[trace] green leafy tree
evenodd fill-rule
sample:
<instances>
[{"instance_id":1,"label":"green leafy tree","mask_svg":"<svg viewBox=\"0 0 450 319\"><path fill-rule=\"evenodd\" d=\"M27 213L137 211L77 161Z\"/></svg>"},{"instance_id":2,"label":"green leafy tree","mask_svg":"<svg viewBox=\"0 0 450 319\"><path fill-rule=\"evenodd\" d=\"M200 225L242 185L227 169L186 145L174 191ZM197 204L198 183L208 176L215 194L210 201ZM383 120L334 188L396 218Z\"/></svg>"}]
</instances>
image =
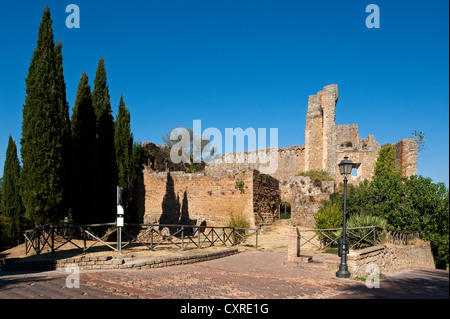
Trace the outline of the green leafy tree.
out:
<instances>
[{"instance_id":1,"label":"green leafy tree","mask_svg":"<svg viewBox=\"0 0 450 319\"><path fill-rule=\"evenodd\" d=\"M449 191L443 183L433 183L431 179L420 176L412 175L406 182L406 195L410 203L409 225L407 226L412 230L419 231L421 238L431 242L435 258L436 264L440 267L444 267L449 261Z\"/></svg>"},{"instance_id":2,"label":"green leafy tree","mask_svg":"<svg viewBox=\"0 0 450 319\"><path fill-rule=\"evenodd\" d=\"M21 151L23 167L21 175L21 193L25 209L25 216L37 226L50 222L56 221L67 213L69 207L70 191L70 125L63 73L61 43L55 45L53 40L52 21L50 15L50 10L47 6L44 11L38 34L37 46L34 52L26 79L26 94L23 112Z\"/></svg>"},{"instance_id":3,"label":"green leafy tree","mask_svg":"<svg viewBox=\"0 0 450 319\"><path fill-rule=\"evenodd\" d=\"M7 149L5 165L4 164L3 180L1 190L1 207L2 215L8 219L8 223L6 229L5 229L7 237L14 239L18 243L21 241L24 228L24 208L20 194L20 175L21 169L18 157L16 144L10 135Z\"/></svg>"},{"instance_id":4,"label":"green leafy tree","mask_svg":"<svg viewBox=\"0 0 450 319\"><path fill-rule=\"evenodd\" d=\"M72 170L72 216L75 222L81 224L86 224L92 222L92 216L95 216L97 209L96 200L97 202L96 194L98 181L96 177L97 161L96 117L93 107L91 91L87 76L84 72L80 79L79 83L71 120L72 136L72 161L73 165Z\"/></svg>"},{"instance_id":5,"label":"green leafy tree","mask_svg":"<svg viewBox=\"0 0 450 319\"><path fill-rule=\"evenodd\" d=\"M107 84L105 65L105 61L102 57L99 61L94 82L94 88L92 92L92 97L94 109L96 115L97 127L97 165L98 190L97 194L98 212L95 217L95 222L110 222L114 221L116 213L116 188L118 183L116 157L114 138L114 120L111 107L109 91Z\"/></svg>"},{"instance_id":6,"label":"green leafy tree","mask_svg":"<svg viewBox=\"0 0 450 319\"><path fill-rule=\"evenodd\" d=\"M426 148L425 142L426 138L425 133L421 132L423 131L418 131L416 130L411 134L411 138L413 138L417 140L418 144L418 152L422 152L427 149Z\"/></svg>"}]
</instances>

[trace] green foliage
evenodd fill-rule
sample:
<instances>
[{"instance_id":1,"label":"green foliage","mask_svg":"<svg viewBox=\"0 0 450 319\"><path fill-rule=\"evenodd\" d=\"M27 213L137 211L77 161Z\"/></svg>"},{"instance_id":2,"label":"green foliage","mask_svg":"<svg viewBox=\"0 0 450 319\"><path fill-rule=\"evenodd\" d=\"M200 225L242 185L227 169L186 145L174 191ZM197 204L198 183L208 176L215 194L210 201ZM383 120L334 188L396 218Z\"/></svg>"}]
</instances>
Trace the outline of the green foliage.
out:
<instances>
[{"instance_id":1,"label":"green foliage","mask_svg":"<svg viewBox=\"0 0 450 319\"><path fill-rule=\"evenodd\" d=\"M411 134L411 138L413 138L417 140L418 144L418 152L421 152L427 149L426 148L425 142L426 138L425 134L421 131L418 131L416 130Z\"/></svg>"},{"instance_id":2,"label":"green foliage","mask_svg":"<svg viewBox=\"0 0 450 319\"><path fill-rule=\"evenodd\" d=\"M349 219L356 218L372 218L377 217L386 220L386 228L407 231L419 231L421 238L431 242L437 266L445 265L449 259L448 249L449 235L449 191L443 183L433 183L431 179L415 175L408 178L400 176L394 172L393 174L386 173L375 176L371 182L364 181L357 187L349 187L347 199L347 212ZM330 202L343 203L343 196L341 192L330 195ZM324 228L327 223L323 222L318 228Z\"/></svg>"},{"instance_id":3,"label":"green foliage","mask_svg":"<svg viewBox=\"0 0 450 319\"><path fill-rule=\"evenodd\" d=\"M118 178L114 135L114 120L111 107L109 91L107 84L105 65L105 61L101 58L98 63L96 74L94 81L94 88L92 92L92 99L97 121L97 145L98 163L97 167L98 189L97 195L98 211L97 215L92 217L92 222L111 222L115 220L116 208L116 189L118 182Z\"/></svg>"},{"instance_id":4,"label":"green foliage","mask_svg":"<svg viewBox=\"0 0 450 319\"><path fill-rule=\"evenodd\" d=\"M250 227L250 223L246 217L241 213L235 213L231 212L230 215L227 226L230 227L248 228Z\"/></svg>"},{"instance_id":5,"label":"green foliage","mask_svg":"<svg viewBox=\"0 0 450 319\"><path fill-rule=\"evenodd\" d=\"M70 125L63 73L61 43L55 45L53 39L52 22L48 6L44 11L38 34L37 46L32 58L26 80L26 94L23 112L21 151L23 167L21 175L21 194L26 211L25 216L35 225L41 225L58 219L68 211L70 195Z\"/></svg>"},{"instance_id":6,"label":"green foliage","mask_svg":"<svg viewBox=\"0 0 450 319\"><path fill-rule=\"evenodd\" d=\"M339 202L331 200L327 201L324 201L322 206L320 207L318 212L315 216L316 226L317 229L322 229L335 228L342 227L343 218L343 214L341 206Z\"/></svg>"},{"instance_id":7,"label":"green foliage","mask_svg":"<svg viewBox=\"0 0 450 319\"><path fill-rule=\"evenodd\" d=\"M443 183L433 183L431 179L415 175L407 179L405 184L406 188L406 195L409 205L409 215L408 222L405 228L409 228L410 230L419 231L422 239L431 242L436 264L440 267L444 267L449 261L449 191Z\"/></svg>"},{"instance_id":8,"label":"green foliage","mask_svg":"<svg viewBox=\"0 0 450 319\"><path fill-rule=\"evenodd\" d=\"M20 175L21 169L18 157L16 144L10 135L8 144L2 182L1 193L1 203L0 201L2 215L4 217L3 224L4 222L3 231L4 235L19 242L22 241L23 235L22 235L24 228L24 209L20 193Z\"/></svg>"},{"instance_id":9,"label":"green foliage","mask_svg":"<svg viewBox=\"0 0 450 319\"><path fill-rule=\"evenodd\" d=\"M138 183L142 168L143 158L143 151L139 143L134 142L133 135L131 132L131 118L129 110L125 105L123 98L121 95L115 129L115 142L116 160L118 171L118 185L123 188L122 197L122 202L125 212L125 218L129 221L137 222L137 211Z\"/></svg>"},{"instance_id":10,"label":"green foliage","mask_svg":"<svg viewBox=\"0 0 450 319\"><path fill-rule=\"evenodd\" d=\"M250 223L246 217L241 213L235 213L231 212L230 215L227 225L229 227L245 228L249 228L250 227ZM234 231L239 234L238 236L234 236L234 241L236 244L240 242L242 238L246 236L246 232L245 229L238 229Z\"/></svg>"},{"instance_id":11,"label":"green foliage","mask_svg":"<svg viewBox=\"0 0 450 319\"><path fill-rule=\"evenodd\" d=\"M362 215L354 214L348 219L347 224L347 228L358 227L375 226L379 228L376 231L376 237L377 243L381 242L384 238L386 234L386 221L383 217L370 215ZM366 236L372 229L354 229L350 231L357 236L349 235L350 244L351 246L355 245L359 249L367 247L372 246L373 237L372 234L367 237ZM364 236L366 240L361 240Z\"/></svg>"},{"instance_id":12,"label":"green foliage","mask_svg":"<svg viewBox=\"0 0 450 319\"><path fill-rule=\"evenodd\" d=\"M243 193L245 189L244 190L245 186L245 182L241 179L237 179L235 182L235 189L239 190L242 194Z\"/></svg>"},{"instance_id":13,"label":"green foliage","mask_svg":"<svg viewBox=\"0 0 450 319\"><path fill-rule=\"evenodd\" d=\"M343 219L343 214L342 207L339 201L335 200L322 201L322 206L320 207L318 212L315 216L316 228L318 229L322 229L337 228L342 227ZM341 231L323 231L322 241L326 244L334 240L341 235Z\"/></svg>"},{"instance_id":14,"label":"green foliage","mask_svg":"<svg viewBox=\"0 0 450 319\"><path fill-rule=\"evenodd\" d=\"M396 165L396 151L394 145L390 144L386 144L381 147L379 156L375 166L374 173L375 176L380 177L386 176L388 175L401 176L401 170L398 169Z\"/></svg>"},{"instance_id":15,"label":"green foliage","mask_svg":"<svg viewBox=\"0 0 450 319\"><path fill-rule=\"evenodd\" d=\"M194 164L195 163L190 162L188 167L185 167L186 174L187 173L196 173L196 168Z\"/></svg>"},{"instance_id":16,"label":"green foliage","mask_svg":"<svg viewBox=\"0 0 450 319\"><path fill-rule=\"evenodd\" d=\"M72 201L71 210L73 217L78 224L86 224L91 222L92 216L95 216L97 209L97 193L97 150L96 127L96 117L93 107L91 91L87 75L83 73L79 83L71 120L72 138Z\"/></svg>"}]
</instances>

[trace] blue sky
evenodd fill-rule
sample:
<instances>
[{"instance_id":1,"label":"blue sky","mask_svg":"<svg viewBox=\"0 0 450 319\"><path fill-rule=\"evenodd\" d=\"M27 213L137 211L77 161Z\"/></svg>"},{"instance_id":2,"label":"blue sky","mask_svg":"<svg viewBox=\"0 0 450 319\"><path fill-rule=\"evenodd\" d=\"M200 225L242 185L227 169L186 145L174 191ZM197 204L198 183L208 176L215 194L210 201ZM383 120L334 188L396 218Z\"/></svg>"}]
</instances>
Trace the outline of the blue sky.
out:
<instances>
[{"instance_id":1,"label":"blue sky","mask_svg":"<svg viewBox=\"0 0 450 319\"><path fill-rule=\"evenodd\" d=\"M2 2L0 25L0 174L2 174L8 138L10 133L20 148L22 109L25 98L25 78L36 43L39 24L46 4L51 8L55 41L62 41L67 98L72 111L78 82L82 71L87 73L92 87L98 60L104 56L114 116L116 116L121 92L131 113L132 129L136 140L161 143L161 135L178 125L192 126L193 120L201 119L203 128L215 127L224 132L225 128L278 128L278 143L280 147L304 144L304 129L308 96L315 94L328 84L339 84L339 99L336 111L336 124L359 124L360 138L372 134L380 144L393 143L410 136L415 129L426 134L426 151L419 153L418 174L432 178L434 182L449 183L449 5L447 0L405 1L354 0L350 1L221 0L199 1L164 0L156 1L84 1L80 0L24 1ZM366 28L366 5L376 3L380 9L380 29ZM80 29L66 28L66 6L73 3L80 7Z\"/></svg>"}]
</instances>

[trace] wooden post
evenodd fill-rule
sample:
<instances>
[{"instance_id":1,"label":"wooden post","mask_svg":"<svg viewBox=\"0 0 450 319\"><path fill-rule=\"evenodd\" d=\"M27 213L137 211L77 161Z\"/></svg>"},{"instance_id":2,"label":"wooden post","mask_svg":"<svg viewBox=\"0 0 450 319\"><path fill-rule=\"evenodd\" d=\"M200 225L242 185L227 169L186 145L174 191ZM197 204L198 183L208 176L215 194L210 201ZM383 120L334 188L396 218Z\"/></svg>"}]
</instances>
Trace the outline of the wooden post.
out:
<instances>
[{"instance_id":1,"label":"wooden post","mask_svg":"<svg viewBox=\"0 0 450 319\"><path fill-rule=\"evenodd\" d=\"M375 247L376 243L376 229L374 225L373 232L373 238L374 242L373 244Z\"/></svg>"},{"instance_id":2,"label":"wooden post","mask_svg":"<svg viewBox=\"0 0 450 319\"><path fill-rule=\"evenodd\" d=\"M256 232L256 241L255 248L258 248L258 239L259 227Z\"/></svg>"},{"instance_id":3,"label":"wooden post","mask_svg":"<svg viewBox=\"0 0 450 319\"><path fill-rule=\"evenodd\" d=\"M86 250L86 233L84 227L82 227L83 237L84 246L84 250Z\"/></svg>"},{"instance_id":4,"label":"wooden post","mask_svg":"<svg viewBox=\"0 0 450 319\"><path fill-rule=\"evenodd\" d=\"M55 230L53 226L51 229L51 254L54 254L55 250L54 249L54 232Z\"/></svg>"},{"instance_id":5,"label":"wooden post","mask_svg":"<svg viewBox=\"0 0 450 319\"><path fill-rule=\"evenodd\" d=\"M36 239L37 239L37 246L36 244L37 248L37 253L40 254L40 239L41 235L39 231L38 234L38 235Z\"/></svg>"},{"instance_id":6,"label":"wooden post","mask_svg":"<svg viewBox=\"0 0 450 319\"><path fill-rule=\"evenodd\" d=\"M181 236L182 246L182 250L184 250L184 227L182 224L181 229Z\"/></svg>"},{"instance_id":7,"label":"wooden post","mask_svg":"<svg viewBox=\"0 0 450 319\"><path fill-rule=\"evenodd\" d=\"M150 242L151 245L152 250L153 248L153 233L154 231L153 226L151 226L152 228L150 232L151 236L151 244Z\"/></svg>"}]
</instances>

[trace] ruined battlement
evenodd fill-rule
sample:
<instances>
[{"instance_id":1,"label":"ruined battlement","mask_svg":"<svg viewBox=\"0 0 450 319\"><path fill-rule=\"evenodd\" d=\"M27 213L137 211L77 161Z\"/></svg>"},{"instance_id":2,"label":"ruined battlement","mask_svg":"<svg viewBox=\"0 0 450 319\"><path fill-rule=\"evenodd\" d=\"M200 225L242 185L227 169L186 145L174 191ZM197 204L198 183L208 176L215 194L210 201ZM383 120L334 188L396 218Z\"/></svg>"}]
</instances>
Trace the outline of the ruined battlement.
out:
<instances>
[{"instance_id":1,"label":"ruined battlement","mask_svg":"<svg viewBox=\"0 0 450 319\"><path fill-rule=\"evenodd\" d=\"M338 84L329 84L316 94L308 96L308 106L306 112L305 135L305 144L301 146L295 146L278 149L278 170L272 176L282 181L288 181L299 173L309 171L324 171L337 181L341 180L338 167L339 162L346 156L354 162L360 164L355 174L348 179L350 183L357 184L365 179L372 180L375 166L381 147L373 135L369 135L365 138L361 138L358 131L358 124L335 125L336 106L338 99ZM205 169L209 172L219 172L224 169L243 169L250 168L260 170L263 165L257 161L257 151L239 153L225 154L220 161L208 164ZM396 158L397 166L402 169L404 175L409 176L417 173L417 141L409 138L400 141L395 144L397 153Z\"/></svg>"}]
</instances>

